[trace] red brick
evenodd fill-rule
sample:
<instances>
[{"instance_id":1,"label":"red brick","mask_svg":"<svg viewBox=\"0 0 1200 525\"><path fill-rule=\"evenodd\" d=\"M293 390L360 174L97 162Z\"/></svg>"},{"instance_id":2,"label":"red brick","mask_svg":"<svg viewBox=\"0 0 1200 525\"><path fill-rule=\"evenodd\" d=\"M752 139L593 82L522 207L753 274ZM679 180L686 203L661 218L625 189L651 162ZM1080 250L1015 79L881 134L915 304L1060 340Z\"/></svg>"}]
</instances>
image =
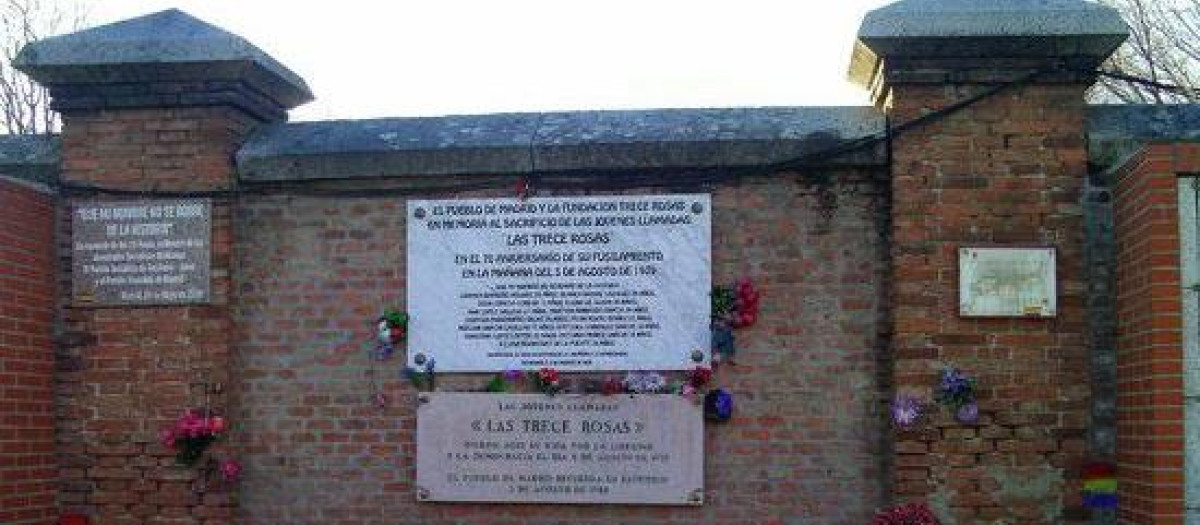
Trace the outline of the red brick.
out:
<instances>
[{"instance_id":1,"label":"red brick","mask_svg":"<svg viewBox=\"0 0 1200 525\"><path fill-rule=\"evenodd\" d=\"M906 487L912 468L933 465L949 467L944 476L933 476L927 489L945 499L959 522L1000 521L1043 523L1042 507L1070 497L1065 488L1038 496L1037 501L1002 501L976 487L983 482L976 465L988 465L989 469L1058 468L1061 462L1080 464L1087 452L1050 436L1088 418L1087 390L1065 399L1057 385L1086 384L1084 321L1082 268L1083 224L1077 202L1087 169L1083 135L1083 85L1033 85L979 102L945 119L927 124L917 133L904 133L893 143L893 209L920 214L919 220L896 217L893 221L894 288L901 299L894 302L894 379L899 384L935 387L938 366L957 366L978 377L982 410L980 427L960 426L942 411L935 423L944 430L928 439L929 454L898 453L893 460L898 494L920 495L925 487ZM960 319L957 314L957 249L970 244L1038 244L1052 238L1058 251L1060 310L1055 320ZM959 100L977 87L913 84L892 85L892 120L901 121ZM918 251L940 255L916 263L905 254ZM928 173L970 173L970 178L928 177ZM926 341L938 351L930 352L910 341ZM921 303L902 300L911 294L921 297ZM924 176L922 185L904 182ZM1066 469L1068 483L1077 473Z\"/></svg>"},{"instance_id":2,"label":"red brick","mask_svg":"<svg viewBox=\"0 0 1200 525\"><path fill-rule=\"evenodd\" d=\"M55 522L57 511L55 486L56 478L54 440L54 400L52 394L54 355L50 342L53 332L55 282L54 277L54 230L55 196L33 187L0 179L0 229L5 232L0 238L0 288L7 293L0 293L0 402L0 418L0 522L15 525L47 525ZM30 468L44 465L51 468Z\"/></svg>"},{"instance_id":3,"label":"red brick","mask_svg":"<svg viewBox=\"0 0 1200 525\"><path fill-rule=\"evenodd\" d=\"M1182 410L1162 408L1182 405L1182 367L1178 219L1175 164L1171 161L1172 145L1150 145L1118 171L1114 200L1118 258L1122 265L1117 276L1117 317L1122 320L1118 328L1118 383L1122 389L1118 409L1119 476L1124 498L1125 485L1134 485L1145 468L1155 468L1157 483L1139 490L1139 498L1125 498L1122 510L1135 523L1182 523L1183 506L1180 496L1182 488Z\"/></svg>"},{"instance_id":4,"label":"red brick","mask_svg":"<svg viewBox=\"0 0 1200 525\"><path fill-rule=\"evenodd\" d=\"M105 308L66 308L63 314L67 325L91 338L96 343L68 350L87 365L77 372L61 375L58 404L67 413L78 415L65 424L74 426L73 438L86 447L80 459L94 466L63 491L65 501L93 504L92 521L103 524L189 522L205 517L223 519L233 514L233 499L203 503L203 494L190 485L196 470L172 465L171 453L155 443L158 433L186 408L200 404L205 396L192 388L198 382L233 384L230 368L232 338L229 279L233 241L230 202L214 198L212 243L213 306L197 307ZM232 155L255 122L234 108L93 110L63 115L63 180L118 189L177 191L218 190L231 187L235 178ZM222 392L211 399L215 408L228 413L237 412ZM103 482L125 482L124 490L105 492ZM58 227L69 247L69 214ZM237 452L237 442L227 444L225 449ZM214 132L194 133L200 127Z\"/></svg>"}]
</instances>

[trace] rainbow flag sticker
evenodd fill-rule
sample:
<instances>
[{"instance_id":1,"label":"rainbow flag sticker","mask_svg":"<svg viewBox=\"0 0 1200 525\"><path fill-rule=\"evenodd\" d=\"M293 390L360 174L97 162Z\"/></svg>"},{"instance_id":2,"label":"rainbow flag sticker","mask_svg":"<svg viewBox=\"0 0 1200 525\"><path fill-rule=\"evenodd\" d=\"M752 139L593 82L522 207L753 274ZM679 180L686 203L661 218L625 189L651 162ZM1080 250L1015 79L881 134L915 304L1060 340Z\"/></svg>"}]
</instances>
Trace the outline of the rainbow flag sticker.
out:
<instances>
[{"instance_id":1,"label":"rainbow flag sticker","mask_svg":"<svg viewBox=\"0 0 1200 525\"><path fill-rule=\"evenodd\" d=\"M1083 497L1085 506L1097 509L1114 509L1117 505L1117 490L1116 467L1112 463L1098 462L1091 462L1084 467L1082 478L1084 484L1083 489Z\"/></svg>"}]
</instances>

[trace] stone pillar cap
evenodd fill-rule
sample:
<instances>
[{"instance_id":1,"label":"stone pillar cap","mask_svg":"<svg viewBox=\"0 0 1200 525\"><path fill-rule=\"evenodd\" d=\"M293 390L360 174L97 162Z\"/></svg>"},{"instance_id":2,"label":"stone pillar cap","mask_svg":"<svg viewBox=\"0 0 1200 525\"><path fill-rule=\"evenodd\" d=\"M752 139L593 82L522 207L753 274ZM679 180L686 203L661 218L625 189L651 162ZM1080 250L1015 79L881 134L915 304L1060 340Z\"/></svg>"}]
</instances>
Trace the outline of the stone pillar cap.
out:
<instances>
[{"instance_id":1,"label":"stone pillar cap","mask_svg":"<svg viewBox=\"0 0 1200 525\"><path fill-rule=\"evenodd\" d=\"M869 12L864 18L859 31L849 70L850 81L868 87L885 59L891 57L922 58L991 58L1066 57L1089 60L1099 65L1128 37L1129 31L1116 9L1084 0L903 0Z\"/></svg>"},{"instance_id":2,"label":"stone pillar cap","mask_svg":"<svg viewBox=\"0 0 1200 525\"><path fill-rule=\"evenodd\" d=\"M48 38L26 45L13 61L13 65L47 87L168 82L197 82L224 81L243 82L285 110L312 100L313 96L303 79L243 38L200 20L178 9L164 11L64 35Z\"/></svg>"}]
</instances>

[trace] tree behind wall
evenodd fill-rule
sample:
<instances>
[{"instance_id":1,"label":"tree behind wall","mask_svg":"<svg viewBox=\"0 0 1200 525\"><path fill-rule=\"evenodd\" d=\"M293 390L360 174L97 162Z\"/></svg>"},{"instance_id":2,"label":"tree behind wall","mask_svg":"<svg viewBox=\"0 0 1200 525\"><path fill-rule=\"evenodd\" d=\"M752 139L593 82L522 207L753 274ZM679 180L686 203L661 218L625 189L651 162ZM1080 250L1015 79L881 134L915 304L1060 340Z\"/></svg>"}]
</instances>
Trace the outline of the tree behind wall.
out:
<instances>
[{"instance_id":1,"label":"tree behind wall","mask_svg":"<svg viewBox=\"0 0 1200 525\"><path fill-rule=\"evenodd\" d=\"M1106 70L1159 83L1184 88L1180 90L1168 89L1102 76L1092 93L1092 100L1099 102L1149 104L1180 103L1200 103L1200 0L1102 0L1102 2L1120 10L1130 28L1130 38L1104 66Z\"/></svg>"},{"instance_id":2,"label":"tree behind wall","mask_svg":"<svg viewBox=\"0 0 1200 525\"><path fill-rule=\"evenodd\" d=\"M11 134L35 134L57 132L59 123L58 115L50 108L50 97L46 90L12 67L12 61L25 44L62 32L78 29L86 18L78 4L53 0L0 0L0 51L3 55L0 70L0 132Z\"/></svg>"}]
</instances>

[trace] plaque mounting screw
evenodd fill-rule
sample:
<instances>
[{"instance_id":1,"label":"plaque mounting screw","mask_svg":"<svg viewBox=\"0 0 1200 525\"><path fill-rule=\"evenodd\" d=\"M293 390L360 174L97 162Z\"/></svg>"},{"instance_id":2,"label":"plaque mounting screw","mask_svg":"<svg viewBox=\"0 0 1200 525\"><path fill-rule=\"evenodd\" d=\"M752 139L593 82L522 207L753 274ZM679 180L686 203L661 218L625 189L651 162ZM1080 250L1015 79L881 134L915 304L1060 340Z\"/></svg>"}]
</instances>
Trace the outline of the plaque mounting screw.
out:
<instances>
[{"instance_id":1,"label":"plaque mounting screw","mask_svg":"<svg viewBox=\"0 0 1200 525\"><path fill-rule=\"evenodd\" d=\"M703 351L697 349L692 351L691 356L691 361L698 363L703 362L705 355Z\"/></svg>"},{"instance_id":2,"label":"plaque mounting screw","mask_svg":"<svg viewBox=\"0 0 1200 525\"><path fill-rule=\"evenodd\" d=\"M423 501L430 499L430 493L428 489L422 488L419 487L417 491L417 499Z\"/></svg>"},{"instance_id":3,"label":"plaque mounting screw","mask_svg":"<svg viewBox=\"0 0 1200 525\"><path fill-rule=\"evenodd\" d=\"M427 359L425 354L423 353L417 353L414 357L414 363L419 366L424 365Z\"/></svg>"},{"instance_id":4,"label":"plaque mounting screw","mask_svg":"<svg viewBox=\"0 0 1200 525\"><path fill-rule=\"evenodd\" d=\"M418 219L424 219L426 215L426 211L424 208L418 207L414 212L414 217Z\"/></svg>"},{"instance_id":5,"label":"plaque mounting screw","mask_svg":"<svg viewBox=\"0 0 1200 525\"><path fill-rule=\"evenodd\" d=\"M701 214L704 210L704 205L698 202L694 202L692 205L691 209L694 214Z\"/></svg>"},{"instance_id":6,"label":"plaque mounting screw","mask_svg":"<svg viewBox=\"0 0 1200 525\"><path fill-rule=\"evenodd\" d=\"M430 400L429 396L425 394L420 394L417 399L420 404L425 404L429 402Z\"/></svg>"},{"instance_id":7,"label":"plaque mounting screw","mask_svg":"<svg viewBox=\"0 0 1200 525\"><path fill-rule=\"evenodd\" d=\"M703 489L695 489L688 495L688 503L695 505L702 505L704 501L704 494Z\"/></svg>"}]
</instances>

